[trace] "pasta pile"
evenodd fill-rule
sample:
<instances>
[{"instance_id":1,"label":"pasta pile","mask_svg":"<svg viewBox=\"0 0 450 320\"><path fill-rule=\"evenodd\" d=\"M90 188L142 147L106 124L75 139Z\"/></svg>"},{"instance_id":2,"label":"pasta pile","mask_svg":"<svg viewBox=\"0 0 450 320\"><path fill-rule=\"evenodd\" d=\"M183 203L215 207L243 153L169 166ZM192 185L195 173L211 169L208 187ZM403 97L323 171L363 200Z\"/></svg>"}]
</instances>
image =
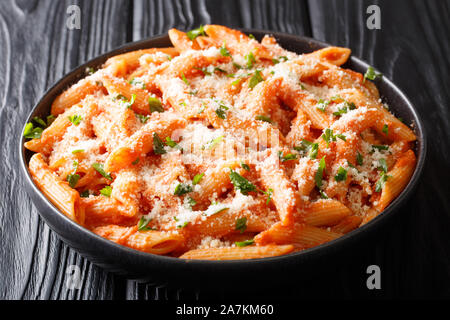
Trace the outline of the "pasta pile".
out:
<instances>
[{"instance_id":1,"label":"pasta pile","mask_svg":"<svg viewBox=\"0 0 450 320\"><path fill-rule=\"evenodd\" d=\"M144 49L111 57L99 70L86 70L87 76L54 99L50 115L46 119L36 118L25 127L26 148L35 152L28 165L35 183L54 205L70 218L99 235L117 243L145 252L189 259L250 259L282 255L312 247L337 238L376 217L406 186L415 168L416 158L411 148L417 136L401 121L392 115L381 101L377 88L371 81L380 76L371 67L364 75L339 67L349 59L350 49L331 47L300 55L281 48L273 37L266 35L260 42L238 31L216 25L207 25L185 33L172 28L168 33L174 47Z\"/></svg>"}]
</instances>

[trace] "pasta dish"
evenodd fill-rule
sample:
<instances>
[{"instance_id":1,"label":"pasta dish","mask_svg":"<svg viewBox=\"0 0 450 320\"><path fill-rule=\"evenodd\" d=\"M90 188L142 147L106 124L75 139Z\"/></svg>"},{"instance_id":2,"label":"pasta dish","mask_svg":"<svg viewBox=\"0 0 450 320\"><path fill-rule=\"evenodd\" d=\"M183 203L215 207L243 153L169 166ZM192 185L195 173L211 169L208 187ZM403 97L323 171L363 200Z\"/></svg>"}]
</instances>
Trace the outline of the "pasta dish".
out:
<instances>
[{"instance_id":1,"label":"pasta dish","mask_svg":"<svg viewBox=\"0 0 450 320\"><path fill-rule=\"evenodd\" d=\"M410 128L392 114L380 97L373 80L382 76L370 67L364 75L341 67L350 57L350 48L329 47L306 54L297 54L284 49L268 34L259 42L252 36L218 25L207 25L187 32L171 29L168 34L174 47L142 49L110 57L98 70L88 68L84 77L53 100L50 115L33 118L24 128L25 147L34 152L29 162L29 170L34 182L50 201L66 216L98 235L130 248L154 254L190 259L227 260L271 257L307 249L335 239L365 224L382 212L406 187L415 169L416 158L412 149L416 136Z\"/></svg>"}]
</instances>

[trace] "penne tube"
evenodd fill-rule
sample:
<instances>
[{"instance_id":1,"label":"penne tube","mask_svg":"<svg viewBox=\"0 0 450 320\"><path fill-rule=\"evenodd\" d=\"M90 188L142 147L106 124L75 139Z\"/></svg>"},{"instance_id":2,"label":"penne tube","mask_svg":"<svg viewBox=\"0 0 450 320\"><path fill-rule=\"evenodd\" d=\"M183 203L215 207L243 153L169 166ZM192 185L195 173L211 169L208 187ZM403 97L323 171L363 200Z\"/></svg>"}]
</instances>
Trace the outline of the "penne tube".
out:
<instances>
[{"instance_id":1,"label":"penne tube","mask_svg":"<svg viewBox=\"0 0 450 320\"><path fill-rule=\"evenodd\" d=\"M123 244L131 248L149 253L161 255L169 253L177 249L183 243L183 236L169 232L163 232L150 230L146 231L137 231L137 228L133 227L124 227L113 225L95 227L92 231L97 234L119 244Z\"/></svg>"},{"instance_id":2,"label":"penne tube","mask_svg":"<svg viewBox=\"0 0 450 320\"><path fill-rule=\"evenodd\" d=\"M361 225L362 222L362 218L358 216L353 215L347 217L343 219L336 225L331 228L331 231L344 234L349 232L357 228Z\"/></svg>"},{"instance_id":3,"label":"penne tube","mask_svg":"<svg viewBox=\"0 0 450 320\"><path fill-rule=\"evenodd\" d=\"M326 227L335 225L343 219L347 217L351 214L351 210L344 205L338 201L330 199L325 200L319 200L310 204L305 210L305 213L303 219L305 223L312 226L321 227Z\"/></svg>"},{"instance_id":4,"label":"penne tube","mask_svg":"<svg viewBox=\"0 0 450 320\"><path fill-rule=\"evenodd\" d=\"M406 186L408 183L413 173L415 168L416 158L412 150L408 150L403 156L401 156L394 166L392 170L388 171L387 175L388 177L382 189L381 196L378 202L374 207L380 212L386 208L393 199L395 199Z\"/></svg>"},{"instance_id":5,"label":"penne tube","mask_svg":"<svg viewBox=\"0 0 450 320\"><path fill-rule=\"evenodd\" d=\"M84 207L80 203L80 198L78 192L70 187L66 181L61 181L59 177L48 167L43 158L42 154L36 153L30 158L29 167L30 173L35 183L51 202L69 218L82 225L84 224L85 214Z\"/></svg>"},{"instance_id":6,"label":"penne tube","mask_svg":"<svg viewBox=\"0 0 450 320\"><path fill-rule=\"evenodd\" d=\"M102 85L98 81L94 80L93 76L89 77L81 80L76 84L72 86L56 98L52 104L51 111L51 115L58 115L63 113L69 108L78 103L85 98L85 97L103 89Z\"/></svg>"},{"instance_id":7,"label":"penne tube","mask_svg":"<svg viewBox=\"0 0 450 320\"><path fill-rule=\"evenodd\" d=\"M342 234L312 226L310 226L303 224L296 224L292 227L288 226L284 226L280 223L275 223L272 227L256 236L254 241L259 245L263 245L272 243L279 244L292 244L304 248L308 248L320 245L320 244L331 241L341 236Z\"/></svg>"},{"instance_id":8,"label":"penne tube","mask_svg":"<svg viewBox=\"0 0 450 320\"><path fill-rule=\"evenodd\" d=\"M80 198L80 201L85 208L85 225L89 228L113 224L116 225L123 225L128 226L136 224L138 219L135 210L120 203L120 202L113 198L100 195L101 196L92 196L85 198Z\"/></svg>"},{"instance_id":9,"label":"penne tube","mask_svg":"<svg viewBox=\"0 0 450 320\"><path fill-rule=\"evenodd\" d=\"M291 245L283 245L279 246L275 245L270 245L266 246L255 246L239 247L217 248L201 249L191 250L183 254L178 258L187 259L216 260L228 260L253 259L277 256L287 254L293 251L294 247Z\"/></svg>"},{"instance_id":10,"label":"penne tube","mask_svg":"<svg viewBox=\"0 0 450 320\"><path fill-rule=\"evenodd\" d=\"M166 137L170 137L171 133L175 130L185 126L185 121L182 120L175 117L167 112L165 113L157 114L140 129L127 139L114 150L111 153L107 159L105 165L105 169L109 172L115 172L129 165L141 156L151 151L153 148L154 133L158 135L161 141L165 141Z\"/></svg>"}]
</instances>

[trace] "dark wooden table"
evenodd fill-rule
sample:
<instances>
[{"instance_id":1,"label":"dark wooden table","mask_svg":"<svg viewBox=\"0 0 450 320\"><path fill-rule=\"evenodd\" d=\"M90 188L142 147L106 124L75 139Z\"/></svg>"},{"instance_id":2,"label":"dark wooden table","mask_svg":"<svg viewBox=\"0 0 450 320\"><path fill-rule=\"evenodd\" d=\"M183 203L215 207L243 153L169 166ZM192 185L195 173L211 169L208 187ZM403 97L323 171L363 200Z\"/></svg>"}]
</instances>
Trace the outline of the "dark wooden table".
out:
<instances>
[{"instance_id":1,"label":"dark wooden table","mask_svg":"<svg viewBox=\"0 0 450 320\"><path fill-rule=\"evenodd\" d=\"M412 198L390 224L330 276L311 275L311 282L299 291L290 293L266 292L266 296L300 298L308 295L351 298L372 297L383 298L406 297L450 297L450 75L450 4L449 0L341 1L197 0L105 1L2 0L0 4L0 137L1 146L0 177L0 299L175 299L183 297L184 292L139 284L107 272L95 266L62 243L40 218L24 189L24 182L18 170L18 138L26 116L47 88L73 68L91 58L128 42L166 33L169 28L191 29L201 24L214 23L234 27L257 28L308 36L353 49L353 54L365 60L380 70L406 93L416 107L425 124L429 138L428 159L420 184ZM371 264L379 265L382 272L382 290L369 291L366 286L366 267ZM82 287L78 290L67 290L67 266L77 264L82 271ZM70 30L66 27L67 7L76 3L81 9L81 30ZM372 3L381 8L381 30L366 29L367 8ZM202 298L202 292L193 296L187 293L188 297Z\"/></svg>"}]
</instances>

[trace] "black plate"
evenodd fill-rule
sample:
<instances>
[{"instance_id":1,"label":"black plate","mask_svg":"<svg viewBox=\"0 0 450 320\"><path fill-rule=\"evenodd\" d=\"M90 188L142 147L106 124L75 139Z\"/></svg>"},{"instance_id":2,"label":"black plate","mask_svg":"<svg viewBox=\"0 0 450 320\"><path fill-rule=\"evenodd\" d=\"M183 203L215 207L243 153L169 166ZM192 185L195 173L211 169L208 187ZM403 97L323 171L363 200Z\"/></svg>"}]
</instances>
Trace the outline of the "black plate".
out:
<instances>
[{"instance_id":1,"label":"black plate","mask_svg":"<svg viewBox=\"0 0 450 320\"><path fill-rule=\"evenodd\" d=\"M187 260L145 253L114 243L95 234L74 222L61 213L43 194L33 182L27 168L27 164L32 153L23 147L24 139L20 138L18 142L20 150L20 166L25 178L27 190L42 217L50 227L66 243L92 262L108 270L127 276L128 278L181 288L232 288L243 284L259 287L265 287L276 284L281 285L291 282L295 278L308 276L317 271L317 264L325 264L331 269L337 259L342 259L342 254L350 251L365 240L366 236L383 225L409 197L418 181L424 165L426 150L426 139L423 125L412 105L401 91L390 81L384 77L375 82L384 101L388 103L395 115L404 119L405 123L412 124L418 138L415 149L418 160L412 179L400 195L386 208L384 212L367 224L333 241L304 251L278 257L249 260L221 261L209 261ZM49 114L52 101L67 88L85 76L86 67L99 67L110 57L124 52L153 47L163 47L172 46L167 35L128 44L95 58L73 70L49 89L32 110L26 122L35 116L45 116ZM283 48L299 53L310 52L330 45L313 39L285 34L258 30L242 30L253 35L259 40L266 34L272 34ZM352 56L344 67L364 74L369 65L357 58Z\"/></svg>"}]
</instances>

